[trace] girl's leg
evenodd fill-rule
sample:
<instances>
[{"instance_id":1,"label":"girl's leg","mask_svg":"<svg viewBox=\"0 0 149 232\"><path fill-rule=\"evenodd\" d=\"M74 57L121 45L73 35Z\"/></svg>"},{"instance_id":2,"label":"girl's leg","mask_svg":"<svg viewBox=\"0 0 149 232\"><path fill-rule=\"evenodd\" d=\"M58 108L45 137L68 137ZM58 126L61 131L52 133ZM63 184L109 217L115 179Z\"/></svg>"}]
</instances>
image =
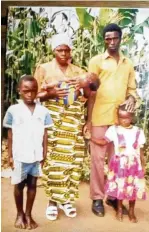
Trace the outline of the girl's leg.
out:
<instances>
[{"instance_id":1,"label":"girl's leg","mask_svg":"<svg viewBox=\"0 0 149 232\"><path fill-rule=\"evenodd\" d=\"M27 195L26 210L25 214L27 225L27 229L33 229L37 227L38 226L34 220L32 218L31 213L32 209L36 194L36 189L37 177L36 177L29 175L28 174L27 181Z\"/></svg>"},{"instance_id":2,"label":"girl's leg","mask_svg":"<svg viewBox=\"0 0 149 232\"><path fill-rule=\"evenodd\" d=\"M20 183L15 185L14 188L14 195L17 211L17 215L15 223L15 227L21 229L25 229L25 217L23 209L23 190L25 185L25 181L24 181Z\"/></svg>"},{"instance_id":3,"label":"girl's leg","mask_svg":"<svg viewBox=\"0 0 149 232\"><path fill-rule=\"evenodd\" d=\"M136 223L137 223L138 220L137 219L134 212L135 204L135 200L131 201L129 201L129 218L131 222Z\"/></svg>"},{"instance_id":4,"label":"girl's leg","mask_svg":"<svg viewBox=\"0 0 149 232\"><path fill-rule=\"evenodd\" d=\"M122 202L122 200L118 200L118 204L117 208L118 206L116 216L116 218L120 221L124 220L123 219L123 212L122 205L123 207Z\"/></svg>"}]
</instances>

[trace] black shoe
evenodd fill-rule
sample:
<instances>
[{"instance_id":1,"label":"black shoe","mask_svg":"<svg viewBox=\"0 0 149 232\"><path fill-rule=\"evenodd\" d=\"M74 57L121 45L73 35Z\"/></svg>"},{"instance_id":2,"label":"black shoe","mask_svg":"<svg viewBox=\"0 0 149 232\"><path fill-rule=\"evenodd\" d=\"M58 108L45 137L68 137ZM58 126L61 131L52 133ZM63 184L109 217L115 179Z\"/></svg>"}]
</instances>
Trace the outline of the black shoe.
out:
<instances>
[{"instance_id":1,"label":"black shoe","mask_svg":"<svg viewBox=\"0 0 149 232\"><path fill-rule=\"evenodd\" d=\"M96 215L100 217L103 217L105 213L103 202L103 200L93 200L92 207L92 212Z\"/></svg>"},{"instance_id":2,"label":"black shoe","mask_svg":"<svg viewBox=\"0 0 149 232\"><path fill-rule=\"evenodd\" d=\"M117 202L118 204L118 200L116 199L112 200L107 198L106 200L106 204L112 207L113 207L113 209L117 212L118 207ZM122 207L123 215L128 215L128 210L127 209L123 204Z\"/></svg>"}]
</instances>

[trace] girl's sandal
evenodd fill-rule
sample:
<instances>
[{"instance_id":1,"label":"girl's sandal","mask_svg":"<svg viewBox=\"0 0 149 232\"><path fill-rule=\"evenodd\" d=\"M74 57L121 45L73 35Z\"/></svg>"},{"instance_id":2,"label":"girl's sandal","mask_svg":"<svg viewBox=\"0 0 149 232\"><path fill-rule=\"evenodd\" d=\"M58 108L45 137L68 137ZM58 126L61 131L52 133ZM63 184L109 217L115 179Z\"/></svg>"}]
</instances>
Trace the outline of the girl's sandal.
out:
<instances>
[{"instance_id":1,"label":"girl's sandal","mask_svg":"<svg viewBox=\"0 0 149 232\"><path fill-rule=\"evenodd\" d=\"M57 206L49 205L51 206L47 206L46 213L46 215L47 219L53 221L57 219L58 215L58 211Z\"/></svg>"},{"instance_id":2,"label":"girl's sandal","mask_svg":"<svg viewBox=\"0 0 149 232\"><path fill-rule=\"evenodd\" d=\"M72 218L76 217L77 213L76 212L76 208L73 207L72 204L68 203L64 204L60 204L59 207L59 208L63 210L66 216Z\"/></svg>"}]
</instances>

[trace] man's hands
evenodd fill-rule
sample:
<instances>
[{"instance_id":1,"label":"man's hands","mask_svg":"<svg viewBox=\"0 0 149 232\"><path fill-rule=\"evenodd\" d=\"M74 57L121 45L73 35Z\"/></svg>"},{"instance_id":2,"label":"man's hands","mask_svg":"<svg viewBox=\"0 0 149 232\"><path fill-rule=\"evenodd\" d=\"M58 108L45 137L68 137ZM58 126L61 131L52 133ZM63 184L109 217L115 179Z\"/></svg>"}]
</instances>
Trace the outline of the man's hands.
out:
<instances>
[{"instance_id":1,"label":"man's hands","mask_svg":"<svg viewBox=\"0 0 149 232\"><path fill-rule=\"evenodd\" d=\"M135 98L134 97L130 95L121 105L125 105L126 103L126 108L127 112L134 112L135 108Z\"/></svg>"},{"instance_id":2,"label":"man's hands","mask_svg":"<svg viewBox=\"0 0 149 232\"><path fill-rule=\"evenodd\" d=\"M91 135L91 131L92 123L89 121L87 121L83 128L83 135L86 139L86 135L88 140L88 137L91 137L88 135Z\"/></svg>"}]
</instances>

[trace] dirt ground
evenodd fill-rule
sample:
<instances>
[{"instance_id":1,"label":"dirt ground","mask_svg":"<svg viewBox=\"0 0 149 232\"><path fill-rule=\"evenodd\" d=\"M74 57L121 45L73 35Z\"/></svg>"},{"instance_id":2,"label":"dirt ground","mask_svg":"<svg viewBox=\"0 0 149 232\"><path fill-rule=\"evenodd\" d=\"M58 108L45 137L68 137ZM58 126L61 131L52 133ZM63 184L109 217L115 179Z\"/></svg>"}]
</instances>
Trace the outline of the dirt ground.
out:
<instances>
[{"instance_id":1,"label":"dirt ground","mask_svg":"<svg viewBox=\"0 0 149 232\"><path fill-rule=\"evenodd\" d=\"M32 231L39 232L127 232L131 231L140 232L149 232L149 192L148 195L148 199L145 201L137 201L136 208L136 214L139 220L137 224L130 223L126 215L124 218L124 222L120 222L115 219L115 214L111 207L105 205L106 215L102 218L95 216L91 211L91 201L89 197L89 185L86 183L80 183L80 197L77 203L77 210L78 214L76 218L67 218L61 210L57 221L52 222L46 219L45 214L46 204L47 206L47 200L44 191L43 187L39 186L37 190L37 194L33 210L33 216L36 221L39 225L39 227ZM1 191L1 208L2 206L1 213L2 211L1 220L1 232L19 232L23 230L13 228L16 212L15 205L13 197L13 187L10 183L10 179L6 179L2 178L1 185L2 186ZM24 231L29 231L28 229Z\"/></svg>"}]
</instances>

